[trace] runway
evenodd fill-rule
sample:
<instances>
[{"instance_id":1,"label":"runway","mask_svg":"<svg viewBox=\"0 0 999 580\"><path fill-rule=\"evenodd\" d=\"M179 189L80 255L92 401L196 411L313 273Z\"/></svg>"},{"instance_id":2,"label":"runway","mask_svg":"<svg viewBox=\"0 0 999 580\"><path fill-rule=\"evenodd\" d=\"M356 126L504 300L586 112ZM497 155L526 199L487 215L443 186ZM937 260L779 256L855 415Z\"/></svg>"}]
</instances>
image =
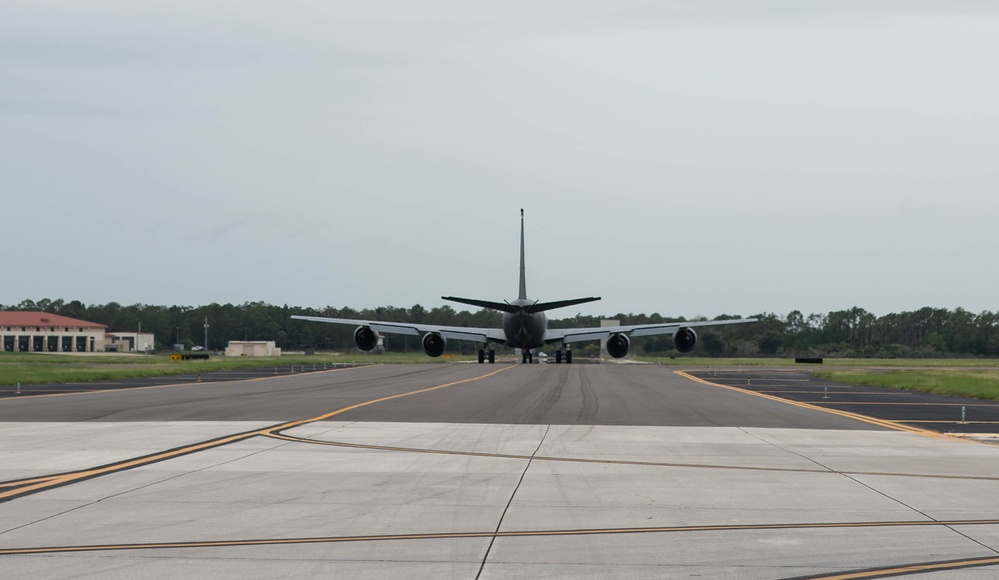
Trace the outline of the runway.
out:
<instances>
[{"instance_id":1,"label":"runway","mask_svg":"<svg viewBox=\"0 0 999 580\"><path fill-rule=\"evenodd\" d=\"M502 578L711 577L780 578L888 577L935 570L938 577L992 577L999 569L999 447L960 440L910 424L778 396L766 383L804 381L791 375L758 374L756 380L710 373L677 373L666 367L635 365L442 365L373 366L228 382L152 386L0 399L0 564L6 577L74 578L87 575L115 578L202 577Z\"/></svg>"}]
</instances>

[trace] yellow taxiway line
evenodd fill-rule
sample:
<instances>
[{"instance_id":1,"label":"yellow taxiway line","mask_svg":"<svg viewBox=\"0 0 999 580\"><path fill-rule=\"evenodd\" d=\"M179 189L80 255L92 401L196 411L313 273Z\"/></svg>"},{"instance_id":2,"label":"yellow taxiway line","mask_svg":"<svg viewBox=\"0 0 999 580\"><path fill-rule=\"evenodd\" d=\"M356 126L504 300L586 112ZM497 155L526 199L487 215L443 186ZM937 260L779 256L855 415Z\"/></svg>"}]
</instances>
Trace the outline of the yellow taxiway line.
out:
<instances>
[{"instance_id":1,"label":"yellow taxiway line","mask_svg":"<svg viewBox=\"0 0 999 580\"><path fill-rule=\"evenodd\" d=\"M799 402L755 391L708 381L692 375L683 371L673 371L679 375L693 381L706 385L730 390L794 406L832 414L895 430L918 434L929 437L938 438L948 438L944 435L931 431L898 423L893 421L885 420L849 412L821 407L813 404Z\"/></svg>"},{"instance_id":2,"label":"yellow taxiway line","mask_svg":"<svg viewBox=\"0 0 999 580\"><path fill-rule=\"evenodd\" d=\"M811 576L811 580L852 580L882 578L939 571L955 570L994 565L999 565L999 557L984 557L958 560L954 561L913 564L894 567L844 573L836 573L825 576Z\"/></svg>"}]
</instances>

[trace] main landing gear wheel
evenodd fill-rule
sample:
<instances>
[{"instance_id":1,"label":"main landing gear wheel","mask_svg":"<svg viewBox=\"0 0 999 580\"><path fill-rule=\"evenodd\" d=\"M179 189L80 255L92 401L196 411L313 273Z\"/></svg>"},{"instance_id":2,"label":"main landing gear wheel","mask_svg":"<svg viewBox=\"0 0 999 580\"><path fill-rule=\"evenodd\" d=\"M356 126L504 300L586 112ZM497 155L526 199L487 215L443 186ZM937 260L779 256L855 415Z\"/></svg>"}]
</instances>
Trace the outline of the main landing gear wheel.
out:
<instances>
[{"instance_id":1,"label":"main landing gear wheel","mask_svg":"<svg viewBox=\"0 0 999 580\"><path fill-rule=\"evenodd\" d=\"M483 364L487 359L490 365L495 363L495 350L490 348L487 352L485 349L480 349L478 352L478 363Z\"/></svg>"},{"instance_id":2,"label":"main landing gear wheel","mask_svg":"<svg viewBox=\"0 0 999 580\"><path fill-rule=\"evenodd\" d=\"M522 364L533 364L533 353L529 350L524 350L522 353Z\"/></svg>"},{"instance_id":3,"label":"main landing gear wheel","mask_svg":"<svg viewBox=\"0 0 999 580\"><path fill-rule=\"evenodd\" d=\"M571 364L572 362L572 351L570 350L566 350L564 354L565 363L567 364Z\"/></svg>"},{"instance_id":4,"label":"main landing gear wheel","mask_svg":"<svg viewBox=\"0 0 999 580\"><path fill-rule=\"evenodd\" d=\"M485 354L485 350L483 349L479 349L478 354L478 364L483 364L485 360L486 355Z\"/></svg>"},{"instance_id":5,"label":"main landing gear wheel","mask_svg":"<svg viewBox=\"0 0 999 580\"><path fill-rule=\"evenodd\" d=\"M488 360L489 364L494 364L495 362L495 351L494 349L490 349L489 351L488 349Z\"/></svg>"}]
</instances>

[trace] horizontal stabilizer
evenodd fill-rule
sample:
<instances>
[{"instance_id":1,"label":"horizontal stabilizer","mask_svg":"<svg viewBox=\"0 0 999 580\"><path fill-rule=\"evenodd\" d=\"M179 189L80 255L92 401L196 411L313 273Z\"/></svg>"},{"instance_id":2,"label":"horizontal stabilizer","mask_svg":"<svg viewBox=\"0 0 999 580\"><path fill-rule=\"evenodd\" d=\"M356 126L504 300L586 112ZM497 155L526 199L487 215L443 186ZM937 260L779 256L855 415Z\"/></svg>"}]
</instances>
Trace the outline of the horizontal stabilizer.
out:
<instances>
[{"instance_id":1,"label":"horizontal stabilizer","mask_svg":"<svg viewBox=\"0 0 999 580\"><path fill-rule=\"evenodd\" d=\"M519 306L504 302L502 303L476 299L462 298L450 296L443 296L442 299L454 302L510 313L525 312L531 314L574 305L600 300L600 297L590 297L541 303L537 302L527 305Z\"/></svg>"},{"instance_id":2,"label":"horizontal stabilizer","mask_svg":"<svg viewBox=\"0 0 999 580\"><path fill-rule=\"evenodd\" d=\"M525 307L525 311L529 313L533 313L546 311L600 300L600 297L587 297L585 298L581 298L566 300L538 303Z\"/></svg>"},{"instance_id":3,"label":"horizontal stabilizer","mask_svg":"<svg viewBox=\"0 0 999 580\"><path fill-rule=\"evenodd\" d=\"M511 304L475 299L462 298L449 296L442 296L442 299L458 303L510 313L516 313L519 309Z\"/></svg>"}]
</instances>

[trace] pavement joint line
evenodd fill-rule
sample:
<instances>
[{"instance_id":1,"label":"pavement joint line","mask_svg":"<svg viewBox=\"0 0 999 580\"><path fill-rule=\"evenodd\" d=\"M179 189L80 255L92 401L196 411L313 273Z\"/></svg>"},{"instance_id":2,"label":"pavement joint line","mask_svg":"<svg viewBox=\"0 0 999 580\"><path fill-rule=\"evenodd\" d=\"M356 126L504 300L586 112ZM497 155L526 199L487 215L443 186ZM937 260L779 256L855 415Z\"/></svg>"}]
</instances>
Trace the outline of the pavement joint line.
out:
<instances>
[{"instance_id":1,"label":"pavement joint line","mask_svg":"<svg viewBox=\"0 0 999 580\"><path fill-rule=\"evenodd\" d=\"M999 519L978 520L950 520L946 521L920 520L859 522L817 522L762 524L727 524L647 527L561 529L535 530L446 532L372 535L226 540L207 540L203 541L63 546L12 548L0 549L0 556L62 553L159 549L228 547L263 545L280 545L414 540L539 537L674 533L687 533L741 531L850 529L905 527L999 526Z\"/></svg>"},{"instance_id":2,"label":"pavement joint line","mask_svg":"<svg viewBox=\"0 0 999 580\"><path fill-rule=\"evenodd\" d=\"M477 580L481 577L499 533L501 531L508 512L522 485L533 462L534 457L543 445L551 429L551 425L548 425L539 439L539 443L532 454L531 458L527 460L518 482L512 491L504 509L501 513L493 534L483 556L481 564L475 577Z\"/></svg>"},{"instance_id":3,"label":"pavement joint line","mask_svg":"<svg viewBox=\"0 0 999 580\"><path fill-rule=\"evenodd\" d=\"M908 426L895 422L835 409L831 409L791 400L738 387L709 381L682 371L673 371L678 375L702 384L726 389L786 404L833 414L892 429L921 435L934 438L949 438L945 435L931 431Z\"/></svg>"},{"instance_id":4,"label":"pavement joint line","mask_svg":"<svg viewBox=\"0 0 999 580\"><path fill-rule=\"evenodd\" d=\"M507 366L485 374L444 384L372 400L345 407L313 418L282 423L277 425L226 436L201 442L87 469L79 470L26 480L20 480L18 487L0 492L0 503L38 492L109 474L114 473L222 446L315 422L321 421L345 412L381 402L428 392L460 384L481 380L515 367ZM18 482L0 482L0 487L9 484ZM149 388L162 388L162 386L155 386Z\"/></svg>"},{"instance_id":5,"label":"pavement joint line","mask_svg":"<svg viewBox=\"0 0 999 580\"><path fill-rule=\"evenodd\" d=\"M694 469L733 470L858 476L873 476L984 481L999 481L999 476L979 476L861 471L844 471L829 469L790 468L730 465L654 462L627 460L560 457L550 456L534 456L533 461L596 464L646 466ZM296 437L281 433L271 433L264 436L282 440L305 444L322 445L343 448L431 454L523 460L531 460L533 456L525 455L416 448L410 448L370 444L329 441Z\"/></svg>"}]
</instances>

